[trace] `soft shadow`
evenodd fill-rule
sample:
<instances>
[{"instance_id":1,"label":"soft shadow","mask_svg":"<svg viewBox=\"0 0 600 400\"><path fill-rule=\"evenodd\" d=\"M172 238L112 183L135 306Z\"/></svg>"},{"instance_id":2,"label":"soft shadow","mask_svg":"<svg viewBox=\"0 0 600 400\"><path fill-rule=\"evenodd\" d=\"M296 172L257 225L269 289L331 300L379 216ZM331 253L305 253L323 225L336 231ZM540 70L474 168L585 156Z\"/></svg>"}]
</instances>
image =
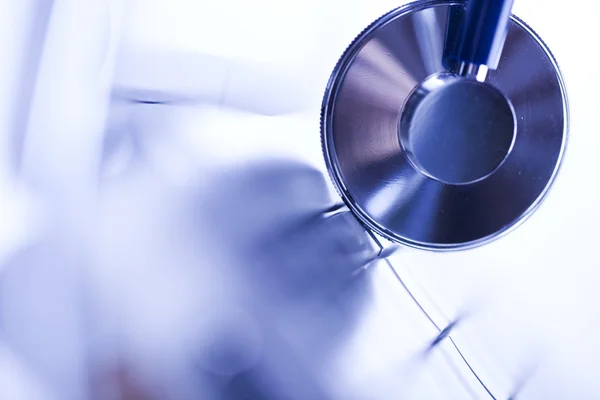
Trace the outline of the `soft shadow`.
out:
<instances>
[{"instance_id":1,"label":"soft shadow","mask_svg":"<svg viewBox=\"0 0 600 400\"><path fill-rule=\"evenodd\" d=\"M245 166L222 173L214 179L210 193L198 193L198 222L214 226L213 235L234 258L232 273L241 277L247 291L247 304L259 322L263 337L262 357L252 367L233 375L220 391L222 399L328 399L326 384L321 377L328 358L352 331L361 314L362 305L369 292L367 280L357 272L376 257L376 251L365 230L348 211L328 215L324 212L332 207L323 175L318 171L300 163L285 161L269 161ZM232 350L232 343L221 342L223 357Z\"/></svg>"},{"instance_id":2,"label":"soft shadow","mask_svg":"<svg viewBox=\"0 0 600 400\"><path fill-rule=\"evenodd\" d=\"M0 334L35 374L61 399L84 399L85 386L94 400L122 400L126 398L160 399L255 400L323 400L332 398L331 367L363 316L371 295L370 280L361 270L378 255L363 226L344 208L332 212L333 201L322 173L302 163L276 159L241 165L209 176L196 186L175 186L148 171L103 187L96 235L89 237L96 241L74 249L69 239L57 234L14 257L5 268L0 280Z\"/></svg>"}]
</instances>

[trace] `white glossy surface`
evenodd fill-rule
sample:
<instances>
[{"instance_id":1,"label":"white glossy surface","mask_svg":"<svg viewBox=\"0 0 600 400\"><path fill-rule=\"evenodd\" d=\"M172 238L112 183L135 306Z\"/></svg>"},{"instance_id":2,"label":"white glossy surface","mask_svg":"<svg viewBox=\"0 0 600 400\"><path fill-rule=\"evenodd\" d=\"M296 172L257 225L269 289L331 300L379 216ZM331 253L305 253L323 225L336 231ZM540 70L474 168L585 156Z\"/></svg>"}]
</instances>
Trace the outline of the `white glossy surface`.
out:
<instances>
[{"instance_id":1,"label":"white glossy surface","mask_svg":"<svg viewBox=\"0 0 600 400\"><path fill-rule=\"evenodd\" d=\"M24 179L35 183L37 200L45 207L46 230L52 232L52 222L65 228L30 261L10 262L2 278L11 283L2 290L3 332L18 350L0 352L0 382L9 379L22 400L51 398L66 389L74 399L84 390L71 382L82 361L76 349L80 332L70 323L81 315L71 306L82 299L72 283L83 273L94 284L86 288L99 299L95 312L103 328L96 331L99 347L111 348L113 336L123 329L131 336L118 339L136 356L146 376L162 376L151 367L169 355L177 366L186 355L186 341L174 340L173 331L195 334L190 325L198 306L197 292L245 286L223 272L220 279L212 272L221 268L186 270L206 256L207 265L227 268L236 263L214 249L211 223L202 223L200 248L197 243L176 242L190 193L185 191L192 180L208 191L206 184L219 171L267 158L299 160L325 173L319 147L318 114L323 89L333 65L349 41L373 19L400 4L392 1L126 1L121 26L119 2L55 0L63 12L55 14L48 34L56 38L44 50L23 151ZM563 169L546 203L524 226L497 242L474 251L440 254L402 249L391 260L440 327L460 315L466 315L452 335L497 398L506 398L531 367L535 369L523 388L522 399L592 399L600 396L600 383L595 379L600 346L595 342L600 329L595 227L600 223L600 192L593 183L599 170L596 159L597 128L595 94L600 90L588 67L596 61L592 52L583 51L595 35L597 5L516 0L514 12L537 31L557 57L566 81L571 109L571 137ZM485 398L472 376L461 366L466 385L449 372L448 362L440 352L422 368L409 368L414 375L400 372L437 334L418 312L386 268L375 267L365 279L371 289L358 323L324 361L319 379L335 399L395 399L399 392L410 398L437 399ZM110 84L195 98L199 90L202 101L175 107L133 106L116 102L107 110ZM0 90L12 99L19 90L9 85L20 74L18 65L4 64ZM100 165L102 132L117 133L115 151ZM29 1L15 7L13 22L31 23ZM258 96L263 100L256 106L270 117L240 111ZM16 221L7 238L28 238L18 230L27 224ZM275 76L285 89L260 84L265 77ZM3 132L12 114L9 100L1 116ZM18 198L18 192L6 184L5 199ZM6 250L7 258L19 244L36 242L20 239ZM284 331L289 318L284 311L277 315ZM165 54L179 54L178 64L165 61ZM242 300L222 295L219 300L233 305ZM34 375L13 365L36 365ZM306 337L289 335L301 349ZM134 134L123 139L118 134L134 126ZM20 48L2 47L18 59ZM93 172L101 168L104 178L97 184ZM23 220L33 220L33 211L23 211ZM63 347L70 349L65 357L56 357ZM457 356L444 347L453 364ZM74 242L86 249L83 258ZM98 16L111 14L110 23ZM99 357L109 363L111 354Z\"/></svg>"},{"instance_id":2,"label":"white glossy surface","mask_svg":"<svg viewBox=\"0 0 600 400\"><path fill-rule=\"evenodd\" d=\"M465 347L469 358L496 392L508 395L522 375L535 368L533 376L524 388L523 398L593 398L600 394L600 387L591 379L600 348L595 341L598 329L596 288L600 279L599 262L595 253L595 227L600 217L597 205L600 192L591 182L598 170L595 160L597 134L593 96L600 88L586 67L595 61L583 55L581 47L594 36L595 5L570 5L556 1L542 4L525 0L516 1L513 11L541 35L556 56L566 81L571 109L571 136L566 159L557 183L546 203L531 220L508 237L481 249L453 254L437 254L405 249L393 260L413 276L415 289L431 300L432 314L438 307L440 324L464 312L471 314L455 335L458 342ZM296 15L287 35L278 35L294 45L278 47L285 55L267 48L269 41L264 45L246 46L244 41L229 41L219 52L234 57L247 55L251 47L253 60L286 62L287 51L298 50L297 56L307 63L307 47L320 50L324 57L313 60L321 67L314 78L322 83L344 45L376 16L399 4L392 2L353 2L336 5L331 0L317 10L302 16ZM254 10L258 18L256 32L257 38L279 18L286 18L275 9L259 3ZM306 146L307 154L316 147L316 122L312 134L293 138L293 147ZM318 93L314 92L315 98L305 118L317 118ZM188 46L190 38L177 38L174 32L164 32L175 42ZM321 29L328 33L327 39L315 40L312 31ZM319 13L333 18L328 26L320 24ZM205 45L208 52L214 51L213 43ZM300 46L296 49L299 33L303 33ZM204 41L198 40L195 45L202 48Z\"/></svg>"}]
</instances>

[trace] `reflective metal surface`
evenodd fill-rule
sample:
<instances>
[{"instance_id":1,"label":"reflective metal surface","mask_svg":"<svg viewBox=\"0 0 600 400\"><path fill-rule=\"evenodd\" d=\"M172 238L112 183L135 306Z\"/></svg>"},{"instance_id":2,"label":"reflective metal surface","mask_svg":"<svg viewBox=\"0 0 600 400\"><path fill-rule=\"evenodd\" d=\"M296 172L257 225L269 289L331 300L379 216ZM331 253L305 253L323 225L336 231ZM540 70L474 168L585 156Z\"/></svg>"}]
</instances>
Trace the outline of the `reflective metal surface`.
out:
<instances>
[{"instance_id":1,"label":"reflective metal surface","mask_svg":"<svg viewBox=\"0 0 600 400\"><path fill-rule=\"evenodd\" d=\"M415 89L406 102L400 121L400 142L408 160L420 171L433 179L450 184L469 184L485 178L495 171L508 156L515 139L515 124L514 113L510 104L501 92L489 85L454 75L445 73L429 77Z\"/></svg>"},{"instance_id":2,"label":"reflective metal surface","mask_svg":"<svg viewBox=\"0 0 600 400\"><path fill-rule=\"evenodd\" d=\"M382 17L363 32L345 52L332 75L323 103L321 128L325 157L335 185L348 205L369 228L393 241L419 248L443 250L473 247L498 237L525 219L540 203L554 179L564 152L568 125L567 102L561 75L551 54L534 32L516 17L512 17L498 69L489 72L483 86L474 81L457 83L443 76L442 58L447 24L459 4L445 1L416 2L399 8ZM440 83L439 87L429 94L427 88Z\"/></svg>"}]
</instances>

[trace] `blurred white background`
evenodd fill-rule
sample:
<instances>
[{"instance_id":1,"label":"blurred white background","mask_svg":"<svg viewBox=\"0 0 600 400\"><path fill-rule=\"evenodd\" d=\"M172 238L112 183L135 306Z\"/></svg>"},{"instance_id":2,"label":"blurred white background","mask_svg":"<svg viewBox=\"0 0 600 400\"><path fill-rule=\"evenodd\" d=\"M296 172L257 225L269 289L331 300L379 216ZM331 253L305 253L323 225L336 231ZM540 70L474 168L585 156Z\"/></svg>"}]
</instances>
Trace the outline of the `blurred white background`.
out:
<instances>
[{"instance_id":1,"label":"blurred white background","mask_svg":"<svg viewBox=\"0 0 600 400\"><path fill-rule=\"evenodd\" d=\"M375 18L405 2L338 0L277 1L111 0L23 0L5 4L0 17L0 99L0 399L139 399L236 398L218 396L237 374L264 359L258 378L288 389L263 398L408 399L488 398L452 347L423 361L415 358L437 334L385 266L378 266L366 278L335 289L319 287L293 301L277 292L283 283L269 283L276 272L263 271L266 280L254 285L244 262L264 253L275 258L288 239L301 259L333 260L335 249L322 243L352 243L348 237L362 237L361 227L339 221L289 238L281 226L318 212L339 201L327 181L319 141L320 101L330 73L348 43ZM513 12L534 29L552 50L565 77L571 110L571 134L564 165L553 190L540 210L513 234L480 249L446 255L401 248L391 260L409 288L441 328L463 315L452 336L475 371L498 399L506 399L523 383L518 399L600 399L600 383L595 372L600 353L599 262L595 253L600 191L595 186L598 135L594 95L600 87L593 75L595 26L599 13L596 3L516 0ZM222 366L201 349L214 348L213 339L231 331L242 332L236 361ZM268 251L257 253L245 238L278 233L286 239L267 243ZM326 264L345 266L344 278L353 274L359 245L343 250L344 260ZM243 174L266 160L279 160L256 175L250 180ZM241 201L246 195L256 199L253 207ZM306 382L318 382L313 393Z\"/></svg>"}]
</instances>

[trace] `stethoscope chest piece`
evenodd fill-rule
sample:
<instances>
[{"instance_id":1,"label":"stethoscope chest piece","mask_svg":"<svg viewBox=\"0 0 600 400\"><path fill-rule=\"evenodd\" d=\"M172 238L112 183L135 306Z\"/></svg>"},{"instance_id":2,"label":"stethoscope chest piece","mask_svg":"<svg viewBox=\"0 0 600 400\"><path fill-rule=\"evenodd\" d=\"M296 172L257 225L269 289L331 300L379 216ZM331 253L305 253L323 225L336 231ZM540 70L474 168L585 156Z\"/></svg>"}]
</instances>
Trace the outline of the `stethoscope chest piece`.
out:
<instances>
[{"instance_id":1,"label":"stethoscope chest piece","mask_svg":"<svg viewBox=\"0 0 600 400\"><path fill-rule=\"evenodd\" d=\"M321 131L325 159L334 184L347 205L366 227L394 242L424 249L441 250L470 248L486 243L509 231L532 213L545 197L556 175L565 149L568 126L567 100L561 75L553 56L539 37L519 19L507 16L505 39L491 70L486 68L487 60L472 65L459 56L454 65L448 59L450 36L464 10L463 4L441 0L412 3L394 10L377 20L358 36L343 54L330 79L323 101Z\"/></svg>"}]
</instances>

